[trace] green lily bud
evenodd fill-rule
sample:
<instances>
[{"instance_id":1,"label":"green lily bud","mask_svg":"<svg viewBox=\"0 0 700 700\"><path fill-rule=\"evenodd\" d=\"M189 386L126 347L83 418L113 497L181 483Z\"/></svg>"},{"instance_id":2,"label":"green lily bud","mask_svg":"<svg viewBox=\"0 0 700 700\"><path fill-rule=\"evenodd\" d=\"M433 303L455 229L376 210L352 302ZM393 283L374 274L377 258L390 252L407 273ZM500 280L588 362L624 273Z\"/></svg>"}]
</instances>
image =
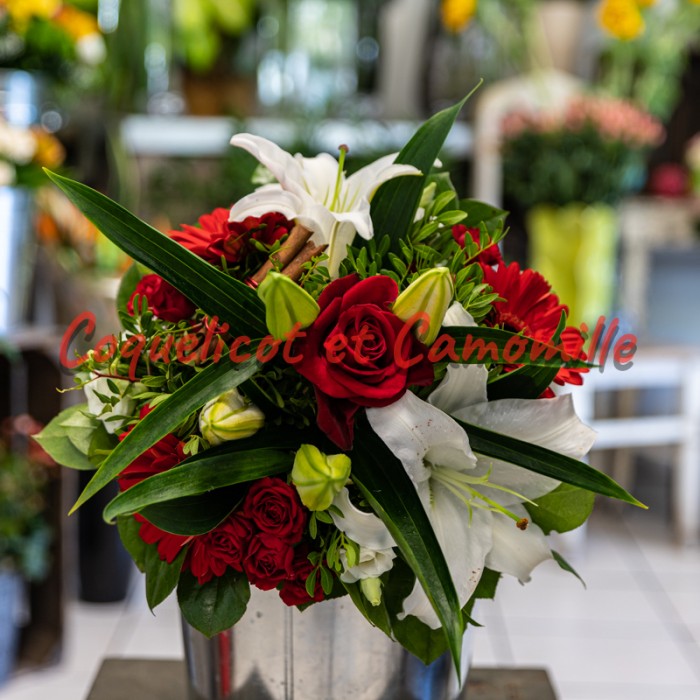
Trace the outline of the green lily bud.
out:
<instances>
[{"instance_id":1,"label":"green lily bud","mask_svg":"<svg viewBox=\"0 0 700 700\"><path fill-rule=\"evenodd\" d=\"M275 339L283 340L294 327L304 328L312 324L317 317L320 311L318 304L305 290L287 276L277 272L270 271L257 289L258 295L265 305L266 309L266 324L270 333Z\"/></svg>"},{"instance_id":2,"label":"green lily bud","mask_svg":"<svg viewBox=\"0 0 700 700\"><path fill-rule=\"evenodd\" d=\"M303 504L310 510L319 511L328 509L336 496L342 489L349 477L351 464L350 458L344 454L326 455L313 445L305 444L300 447L296 454L291 475L292 481L295 486Z\"/></svg>"},{"instance_id":3,"label":"green lily bud","mask_svg":"<svg viewBox=\"0 0 700 700\"><path fill-rule=\"evenodd\" d=\"M199 421L200 429L203 436L211 445L217 445L227 441L250 437L264 425L265 417L261 410L254 404L241 396L237 389L232 389L206 404L201 411Z\"/></svg>"},{"instance_id":4,"label":"green lily bud","mask_svg":"<svg viewBox=\"0 0 700 700\"><path fill-rule=\"evenodd\" d=\"M424 328L419 324L416 328L416 334L419 340L430 346L435 340L443 321L446 312L452 301L454 294L454 286L450 272L447 267L437 267L423 273L402 292L395 301L392 309L395 315L404 321L408 321L421 313L427 315L428 327Z\"/></svg>"},{"instance_id":5,"label":"green lily bud","mask_svg":"<svg viewBox=\"0 0 700 700\"><path fill-rule=\"evenodd\" d=\"M360 588L362 593L372 606L376 606L380 605L382 597L382 581L378 578L366 578L360 580Z\"/></svg>"}]
</instances>

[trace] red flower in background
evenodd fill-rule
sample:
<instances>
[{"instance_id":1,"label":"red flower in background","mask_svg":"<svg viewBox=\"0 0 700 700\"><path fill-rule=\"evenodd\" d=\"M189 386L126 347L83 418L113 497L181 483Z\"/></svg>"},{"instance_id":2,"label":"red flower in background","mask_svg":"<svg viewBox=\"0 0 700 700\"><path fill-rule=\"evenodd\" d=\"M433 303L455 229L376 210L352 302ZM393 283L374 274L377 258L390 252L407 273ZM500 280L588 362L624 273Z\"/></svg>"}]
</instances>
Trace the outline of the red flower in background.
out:
<instances>
[{"instance_id":1,"label":"red flower in background","mask_svg":"<svg viewBox=\"0 0 700 700\"><path fill-rule=\"evenodd\" d=\"M168 231L169 236L192 252L213 265L221 267L222 256L231 265L238 263L243 259L249 250L249 240L252 238L270 246L289 232L294 225L281 214L274 212L258 217L248 217L241 222L228 222L229 209L218 208L209 214L203 215L199 220L199 226L181 225L181 230Z\"/></svg>"},{"instance_id":2,"label":"red flower in background","mask_svg":"<svg viewBox=\"0 0 700 700\"><path fill-rule=\"evenodd\" d=\"M361 280L354 274L333 281L323 291L318 299L320 314L312 325L306 329L306 336L295 343L295 354L303 359L294 366L298 372L314 385L318 407L317 424L340 449L348 450L353 443L354 416L360 406L380 407L389 405L402 397L409 385L427 385L433 381L433 368L422 345L412 333L405 333L404 322L389 309L398 296L398 286L391 278L379 275ZM421 355L423 359L409 368L397 364L397 354L406 360Z\"/></svg>"},{"instance_id":3,"label":"red flower in background","mask_svg":"<svg viewBox=\"0 0 700 700\"><path fill-rule=\"evenodd\" d=\"M484 321L487 326L498 327L516 333L522 333L541 342L549 342L553 339L563 311L568 312L568 308L559 302L558 297L551 291L551 287L542 275L530 269L521 270L517 262L506 265L502 263L495 268L482 264L484 279L504 301L496 301L490 313ZM560 337L560 343L571 357L575 359L586 360L586 355L583 351L584 339L579 328L571 326L565 328ZM554 379L557 384L582 384L581 373L589 370L585 368L577 369L561 368ZM553 396L552 392L548 389L544 395Z\"/></svg>"},{"instance_id":4,"label":"red flower in background","mask_svg":"<svg viewBox=\"0 0 700 700\"><path fill-rule=\"evenodd\" d=\"M465 248L465 237L468 233L473 242L480 245L480 229L477 227L468 227L463 224L457 224L452 227L452 236L461 248ZM474 260L485 265L496 265L503 262L500 250L497 244L493 244L480 252Z\"/></svg>"},{"instance_id":5,"label":"red flower in background","mask_svg":"<svg viewBox=\"0 0 700 700\"><path fill-rule=\"evenodd\" d=\"M139 281L127 304L127 310L130 315L134 316L134 303L136 295L147 298L148 307L156 317L172 322L178 322L192 317L196 309L194 304L171 284L157 274L147 274Z\"/></svg>"}]
</instances>

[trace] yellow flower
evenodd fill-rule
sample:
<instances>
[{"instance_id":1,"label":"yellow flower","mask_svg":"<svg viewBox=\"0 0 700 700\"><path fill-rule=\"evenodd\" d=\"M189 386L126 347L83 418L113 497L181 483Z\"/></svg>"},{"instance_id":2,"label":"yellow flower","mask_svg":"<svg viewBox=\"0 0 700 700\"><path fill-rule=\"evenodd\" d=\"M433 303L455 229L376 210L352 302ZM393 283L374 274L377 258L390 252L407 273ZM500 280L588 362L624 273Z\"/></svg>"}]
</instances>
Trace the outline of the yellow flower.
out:
<instances>
[{"instance_id":1,"label":"yellow flower","mask_svg":"<svg viewBox=\"0 0 700 700\"><path fill-rule=\"evenodd\" d=\"M51 169L57 167L64 161L65 155L65 151L61 143L57 138L40 127L36 127L31 130L36 140L36 149L33 160L42 167L46 167Z\"/></svg>"},{"instance_id":2,"label":"yellow flower","mask_svg":"<svg viewBox=\"0 0 700 700\"><path fill-rule=\"evenodd\" d=\"M641 35L645 29L645 24L637 2L633 0L603 0L599 8L598 15L600 26L614 37L623 41L630 41Z\"/></svg>"},{"instance_id":3,"label":"yellow flower","mask_svg":"<svg viewBox=\"0 0 700 700\"><path fill-rule=\"evenodd\" d=\"M55 18L56 24L62 28L70 37L77 41L87 36L95 35L99 33L99 27L96 18L92 15L77 8L65 4Z\"/></svg>"},{"instance_id":4,"label":"yellow flower","mask_svg":"<svg viewBox=\"0 0 700 700\"><path fill-rule=\"evenodd\" d=\"M13 24L20 26L26 26L33 17L44 19L51 18L60 8L61 4L61 0L5 0L5 5Z\"/></svg>"},{"instance_id":5,"label":"yellow flower","mask_svg":"<svg viewBox=\"0 0 700 700\"><path fill-rule=\"evenodd\" d=\"M447 30L454 33L458 33L464 29L469 23L475 14L477 6L477 0L442 0L441 7L441 17L443 25Z\"/></svg>"},{"instance_id":6,"label":"yellow flower","mask_svg":"<svg viewBox=\"0 0 700 700\"><path fill-rule=\"evenodd\" d=\"M655 5L657 2L657 0L636 0L638 6L643 7L649 7Z\"/></svg>"}]
</instances>

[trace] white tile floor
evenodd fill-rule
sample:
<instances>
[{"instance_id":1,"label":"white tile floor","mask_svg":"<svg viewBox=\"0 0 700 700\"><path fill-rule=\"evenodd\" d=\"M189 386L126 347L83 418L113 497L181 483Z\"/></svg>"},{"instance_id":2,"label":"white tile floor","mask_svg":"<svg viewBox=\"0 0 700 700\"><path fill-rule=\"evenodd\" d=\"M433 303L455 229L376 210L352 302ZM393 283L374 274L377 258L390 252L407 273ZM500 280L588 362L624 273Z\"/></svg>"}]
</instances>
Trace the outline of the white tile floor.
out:
<instances>
[{"instance_id":1,"label":"white tile floor","mask_svg":"<svg viewBox=\"0 0 700 700\"><path fill-rule=\"evenodd\" d=\"M666 521L656 513L606 507L598 509L589 524L583 545L573 547L571 540L562 541L572 563L587 581L587 590L574 578L553 565L542 565L525 587L512 580L502 582L497 601L485 603L476 615L486 627L477 631L473 664L483 666L547 667L560 700L700 700L700 548L680 549L674 545ZM177 609L172 598L161 606L154 617L146 608L140 580L136 580L129 603L103 606L72 603L68 611L64 659L60 665L38 673L19 675L0 691L1 700L84 700L100 663L104 656L178 658L182 655Z\"/></svg>"}]
</instances>

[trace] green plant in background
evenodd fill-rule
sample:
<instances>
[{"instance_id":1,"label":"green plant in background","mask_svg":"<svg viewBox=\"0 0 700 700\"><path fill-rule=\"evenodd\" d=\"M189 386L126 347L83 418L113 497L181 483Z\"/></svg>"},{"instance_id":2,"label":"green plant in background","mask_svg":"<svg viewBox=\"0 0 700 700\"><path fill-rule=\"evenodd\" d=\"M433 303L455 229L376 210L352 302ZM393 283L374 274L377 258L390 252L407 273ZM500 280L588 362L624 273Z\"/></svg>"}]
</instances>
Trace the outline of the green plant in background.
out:
<instances>
[{"instance_id":1,"label":"green plant in background","mask_svg":"<svg viewBox=\"0 0 700 700\"><path fill-rule=\"evenodd\" d=\"M45 466L30 456L32 451L36 452L36 446L27 454L10 447L10 438L0 441L0 570L17 571L27 580L40 580L47 573L49 562L48 553L52 535L45 516L47 477Z\"/></svg>"},{"instance_id":2,"label":"green plant in background","mask_svg":"<svg viewBox=\"0 0 700 700\"><path fill-rule=\"evenodd\" d=\"M504 121L503 165L505 192L526 209L539 204L565 205L574 202L586 203L615 203L625 194L643 185L644 157L648 149L659 144L663 137L663 128L655 118L627 102L608 98L587 96L572 101L561 115L520 111L509 114Z\"/></svg>"},{"instance_id":3,"label":"green plant in background","mask_svg":"<svg viewBox=\"0 0 700 700\"><path fill-rule=\"evenodd\" d=\"M205 72L213 67L223 46L224 37L240 35L252 26L256 4L256 0L173 0L173 12L176 50L180 59L190 68L196 72Z\"/></svg>"}]
</instances>

